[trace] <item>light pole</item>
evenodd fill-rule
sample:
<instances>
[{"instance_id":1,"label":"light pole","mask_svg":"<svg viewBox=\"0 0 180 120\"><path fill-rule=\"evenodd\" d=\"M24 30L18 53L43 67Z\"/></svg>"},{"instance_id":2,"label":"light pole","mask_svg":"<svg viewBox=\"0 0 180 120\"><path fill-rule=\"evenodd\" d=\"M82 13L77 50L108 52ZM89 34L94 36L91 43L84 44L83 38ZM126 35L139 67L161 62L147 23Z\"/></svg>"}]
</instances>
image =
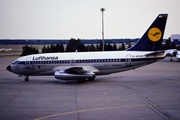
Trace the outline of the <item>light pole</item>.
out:
<instances>
[{"instance_id":1,"label":"light pole","mask_svg":"<svg viewBox=\"0 0 180 120\"><path fill-rule=\"evenodd\" d=\"M103 12L106 10L103 8L100 9L102 13L102 51L104 51L104 19Z\"/></svg>"}]
</instances>

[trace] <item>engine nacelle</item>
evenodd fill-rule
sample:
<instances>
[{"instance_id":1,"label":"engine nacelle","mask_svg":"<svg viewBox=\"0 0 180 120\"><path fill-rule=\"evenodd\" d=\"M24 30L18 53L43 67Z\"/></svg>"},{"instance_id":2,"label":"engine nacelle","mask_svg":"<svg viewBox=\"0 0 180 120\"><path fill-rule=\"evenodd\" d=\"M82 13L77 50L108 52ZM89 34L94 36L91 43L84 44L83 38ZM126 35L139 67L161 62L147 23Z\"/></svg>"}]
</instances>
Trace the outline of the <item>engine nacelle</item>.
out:
<instances>
[{"instance_id":1,"label":"engine nacelle","mask_svg":"<svg viewBox=\"0 0 180 120\"><path fill-rule=\"evenodd\" d=\"M68 80L81 79L94 79L95 77L95 73L86 71L87 72L84 72L80 74L74 74L68 73L64 71L56 71L54 75L56 79Z\"/></svg>"}]
</instances>

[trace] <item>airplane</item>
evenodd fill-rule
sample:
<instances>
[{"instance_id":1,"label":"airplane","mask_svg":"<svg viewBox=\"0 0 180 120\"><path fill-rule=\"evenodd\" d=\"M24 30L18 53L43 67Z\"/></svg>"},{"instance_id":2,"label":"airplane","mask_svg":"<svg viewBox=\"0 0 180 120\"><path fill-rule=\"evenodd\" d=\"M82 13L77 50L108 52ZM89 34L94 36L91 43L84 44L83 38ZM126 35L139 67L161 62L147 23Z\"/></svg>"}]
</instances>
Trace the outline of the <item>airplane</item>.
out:
<instances>
[{"instance_id":1,"label":"airplane","mask_svg":"<svg viewBox=\"0 0 180 120\"><path fill-rule=\"evenodd\" d=\"M168 15L169 14L159 14L144 34L138 41L135 45L128 49L124 51L113 51L91 52L84 52L62 53L54 53L34 54L21 57L17 59L12 63L8 65L6 69L11 72L17 74L21 76L25 76L25 81L28 82L29 80L29 76L45 76L49 75L53 76L57 79L68 81L69 80L78 80L81 84L87 80L93 81L98 75L106 75L110 74L129 70L144 66L155 62L165 58L165 51L161 51L161 46L164 32Z\"/></svg>"},{"instance_id":2,"label":"airplane","mask_svg":"<svg viewBox=\"0 0 180 120\"><path fill-rule=\"evenodd\" d=\"M170 61L173 61L172 57L175 55L178 61L180 61L180 51L179 51L176 49L169 49L165 51L166 55L170 55L171 59L170 57Z\"/></svg>"},{"instance_id":3,"label":"airplane","mask_svg":"<svg viewBox=\"0 0 180 120\"><path fill-rule=\"evenodd\" d=\"M176 57L178 60L179 62L180 60L180 51L177 51Z\"/></svg>"}]
</instances>

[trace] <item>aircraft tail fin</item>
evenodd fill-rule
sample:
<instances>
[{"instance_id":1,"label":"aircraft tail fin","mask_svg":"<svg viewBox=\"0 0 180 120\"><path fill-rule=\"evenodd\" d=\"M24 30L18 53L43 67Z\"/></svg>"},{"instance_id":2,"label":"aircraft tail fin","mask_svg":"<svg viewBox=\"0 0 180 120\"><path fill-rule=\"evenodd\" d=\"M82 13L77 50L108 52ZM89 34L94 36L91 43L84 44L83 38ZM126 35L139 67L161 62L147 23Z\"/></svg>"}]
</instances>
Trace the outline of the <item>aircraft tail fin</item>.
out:
<instances>
[{"instance_id":1,"label":"aircraft tail fin","mask_svg":"<svg viewBox=\"0 0 180 120\"><path fill-rule=\"evenodd\" d=\"M144 34L135 45L125 51L156 51L161 49L161 46L163 38L165 28L168 15L169 14L159 14L152 24L151 25Z\"/></svg>"}]
</instances>

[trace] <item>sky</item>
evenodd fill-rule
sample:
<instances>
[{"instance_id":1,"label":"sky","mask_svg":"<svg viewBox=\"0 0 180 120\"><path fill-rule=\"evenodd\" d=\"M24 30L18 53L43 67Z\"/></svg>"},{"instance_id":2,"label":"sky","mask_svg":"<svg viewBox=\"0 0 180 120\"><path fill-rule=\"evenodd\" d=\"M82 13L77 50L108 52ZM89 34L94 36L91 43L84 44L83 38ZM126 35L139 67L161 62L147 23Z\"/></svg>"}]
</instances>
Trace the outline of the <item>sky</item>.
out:
<instances>
[{"instance_id":1,"label":"sky","mask_svg":"<svg viewBox=\"0 0 180 120\"><path fill-rule=\"evenodd\" d=\"M0 0L0 39L65 39L76 38L85 39L101 39L102 15L100 8L105 8L104 15L104 35L105 39L128 38L140 38L144 33L157 16L159 14L164 13L168 13L168 18L165 31L164 38L167 38L171 36L171 34L180 34L180 4L179 0L158 0L154 1L150 0Z\"/></svg>"}]
</instances>

